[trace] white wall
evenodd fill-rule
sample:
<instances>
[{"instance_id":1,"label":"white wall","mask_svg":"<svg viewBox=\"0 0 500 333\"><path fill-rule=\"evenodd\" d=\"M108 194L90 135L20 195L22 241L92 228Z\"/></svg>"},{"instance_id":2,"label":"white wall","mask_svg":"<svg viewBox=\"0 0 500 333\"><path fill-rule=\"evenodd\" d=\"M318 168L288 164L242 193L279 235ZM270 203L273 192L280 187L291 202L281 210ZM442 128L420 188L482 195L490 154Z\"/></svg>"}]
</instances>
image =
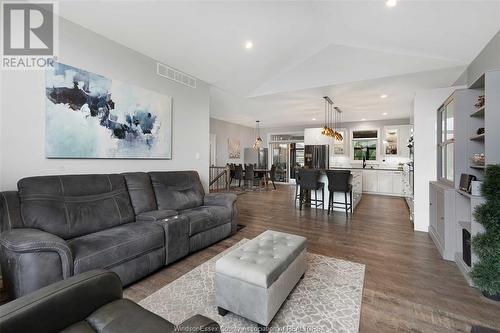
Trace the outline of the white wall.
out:
<instances>
[{"instance_id":1,"label":"white wall","mask_svg":"<svg viewBox=\"0 0 500 333\"><path fill-rule=\"evenodd\" d=\"M255 140L255 129L213 118L210 118L210 133L216 135L216 162L217 166L223 166L229 163L244 164L244 148L251 148ZM228 148L228 140L231 139L239 139L241 146L241 154L239 159L229 159Z\"/></svg>"},{"instance_id":2,"label":"white wall","mask_svg":"<svg viewBox=\"0 0 500 333\"><path fill-rule=\"evenodd\" d=\"M414 151L414 229L420 231L428 232L429 222L429 182L437 180L437 109L442 105L446 98L450 96L456 87L444 88L417 92L413 101L414 141L415 142Z\"/></svg>"},{"instance_id":3,"label":"white wall","mask_svg":"<svg viewBox=\"0 0 500 333\"><path fill-rule=\"evenodd\" d=\"M16 190L16 182L23 177L37 175L82 173L100 173L160 170L197 170L205 186L208 186L209 144L209 89L206 83L199 81L196 89L189 88L156 75L156 64L155 60L61 18L60 23L60 53L59 60L64 63L115 79L172 96L173 100L173 139L172 160L81 159L45 159L45 88L43 71L4 71L2 77L0 116L0 147L2 158L0 164L0 190Z\"/></svg>"},{"instance_id":4,"label":"white wall","mask_svg":"<svg viewBox=\"0 0 500 333\"><path fill-rule=\"evenodd\" d=\"M488 43L485 47L477 56L471 63L460 77L456 81L454 85L459 85L464 84L469 85L473 83L479 76L488 71L495 70L500 70L500 30Z\"/></svg>"}]
</instances>

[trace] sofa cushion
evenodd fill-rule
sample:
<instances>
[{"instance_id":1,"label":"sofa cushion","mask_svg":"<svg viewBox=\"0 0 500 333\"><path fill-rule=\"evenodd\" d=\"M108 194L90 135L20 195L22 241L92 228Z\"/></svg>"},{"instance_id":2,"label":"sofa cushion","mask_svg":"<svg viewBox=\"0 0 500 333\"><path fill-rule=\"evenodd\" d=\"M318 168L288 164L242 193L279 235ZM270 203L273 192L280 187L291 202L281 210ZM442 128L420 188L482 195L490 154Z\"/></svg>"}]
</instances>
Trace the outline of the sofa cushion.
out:
<instances>
[{"instance_id":1,"label":"sofa cushion","mask_svg":"<svg viewBox=\"0 0 500 333\"><path fill-rule=\"evenodd\" d=\"M203 205L204 191L197 172L195 171L174 171L170 172L149 172L155 194L157 205L159 210L182 210L197 207Z\"/></svg>"},{"instance_id":2,"label":"sofa cushion","mask_svg":"<svg viewBox=\"0 0 500 333\"><path fill-rule=\"evenodd\" d=\"M132 332L163 333L174 332L175 326L157 315L143 308L137 304L127 299L120 299L107 304L98 309L89 316L86 320L97 332Z\"/></svg>"},{"instance_id":3,"label":"sofa cushion","mask_svg":"<svg viewBox=\"0 0 500 333\"><path fill-rule=\"evenodd\" d=\"M189 236L191 236L199 233L213 228L229 222L231 221L231 210L221 206L203 206L181 211L180 214L182 216L186 216L189 220Z\"/></svg>"},{"instance_id":4,"label":"sofa cushion","mask_svg":"<svg viewBox=\"0 0 500 333\"><path fill-rule=\"evenodd\" d=\"M133 221L135 216L123 176L115 174L103 175L82 175L48 176L24 178L18 182L19 194L21 205L21 215L25 227L39 229L56 235L64 239L68 239L81 236Z\"/></svg>"},{"instance_id":5,"label":"sofa cushion","mask_svg":"<svg viewBox=\"0 0 500 333\"><path fill-rule=\"evenodd\" d=\"M157 224L146 222L134 222L94 233L73 239L67 242L72 251L74 258L74 273L76 274L97 268L106 269L111 268L124 262L159 248L164 247L165 240L163 228Z\"/></svg>"},{"instance_id":6,"label":"sofa cushion","mask_svg":"<svg viewBox=\"0 0 500 333\"><path fill-rule=\"evenodd\" d=\"M153 211L157 209L156 201L150 178L148 174L143 172L134 172L132 173L124 173L123 175L126 181L127 186L133 207L136 215L145 212L149 211Z\"/></svg>"}]
</instances>

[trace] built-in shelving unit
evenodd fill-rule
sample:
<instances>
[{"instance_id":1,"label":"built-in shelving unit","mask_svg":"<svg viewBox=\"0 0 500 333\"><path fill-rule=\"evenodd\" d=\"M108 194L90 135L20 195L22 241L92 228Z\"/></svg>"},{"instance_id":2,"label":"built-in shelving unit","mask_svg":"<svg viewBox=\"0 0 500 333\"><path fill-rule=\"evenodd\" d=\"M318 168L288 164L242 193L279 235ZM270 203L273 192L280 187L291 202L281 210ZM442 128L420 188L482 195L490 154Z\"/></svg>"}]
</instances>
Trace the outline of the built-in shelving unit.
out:
<instances>
[{"instance_id":1,"label":"built-in shelving unit","mask_svg":"<svg viewBox=\"0 0 500 333\"><path fill-rule=\"evenodd\" d=\"M430 193L431 207L438 205L430 210L431 227L429 231L444 259L453 260L469 284L473 287L473 282L470 276L470 271L478 259L472 250L470 254L471 266L465 263L463 254L467 249L464 245L463 235L472 237L484 231L483 227L475 220L474 214L476 207L484 203L484 198L472 195L459 189L461 173L473 175L479 180L483 179L486 166L490 164L500 164L500 70L487 72L479 77L468 88L456 90L447 101L453 100L454 117L453 121L454 141L453 153L454 159L454 186L448 182L438 185L439 182L430 182ZM475 163L473 158L475 154L484 154L484 163ZM479 96L484 96L484 105L476 106ZM433 220L435 225L433 229Z\"/></svg>"},{"instance_id":2,"label":"built-in shelving unit","mask_svg":"<svg viewBox=\"0 0 500 333\"><path fill-rule=\"evenodd\" d=\"M471 101L472 107L472 113L467 121L469 125L468 128L468 133L470 136L470 141L467 145L467 157L469 160L469 169L467 173L475 175L476 177L480 179L484 170L484 165L476 164L473 160L473 156L476 154L485 154L485 150L486 132L481 134L477 134L480 128L485 129L486 99L484 104L479 107L475 105L478 101L479 96L486 96L485 90L486 77L485 79L486 74L482 74L468 89L475 98Z\"/></svg>"},{"instance_id":3,"label":"built-in shelving unit","mask_svg":"<svg viewBox=\"0 0 500 333\"><path fill-rule=\"evenodd\" d=\"M471 137L470 140L475 141L483 141L484 143L485 138L485 134L483 134L485 133L474 136Z\"/></svg>"},{"instance_id":4,"label":"built-in shelving unit","mask_svg":"<svg viewBox=\"0 0 500 333\"><path fill-rule=\"evenodd\" d=\"M482 107L473 112L470 116L471 117L477 117L484 118L485 108L485 106L482 106Z\"/></svg>"}]
</instances>

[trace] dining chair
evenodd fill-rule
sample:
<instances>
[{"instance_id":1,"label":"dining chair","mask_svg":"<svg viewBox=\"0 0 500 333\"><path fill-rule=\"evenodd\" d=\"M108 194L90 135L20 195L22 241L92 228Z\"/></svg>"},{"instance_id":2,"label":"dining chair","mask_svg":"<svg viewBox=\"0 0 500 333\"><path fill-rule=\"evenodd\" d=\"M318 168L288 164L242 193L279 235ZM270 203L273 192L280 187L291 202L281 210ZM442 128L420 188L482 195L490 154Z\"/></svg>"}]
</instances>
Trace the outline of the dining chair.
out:
<instances>
[{"instance_id":1,"label":"dining chair","mask_svg":"<svg viewBox=\"0 0 500 333\"><path fill-rule=\"evenodd\" d=\"M238 187L241 187L241 183L242 179L244 182L244 175L243 168L241 164L237 165L235 165L234 170L234 179L238 180Z\"/></svg>"},{"instance_id":2,"label":"dining chair","mask_svg":"<svg viewBox=\"0 0 500 333\"><path fill-rule=\"evenodd\" d=\"M254 170L252 164L249 164L245 166L244 179L244 186L245 186L249 187L248 183L250 182L250 187L253 187L254 185L255 179L256 179Z\"/></svg>"},{"instance_id":3,"label":"dining chair","mask_svg":"<svg viewBox=\"0 0 500 333\"><path fill-rule=\"evenodd\" d=\"M276 190L275 182L276 178L276 166L277 165L273 164L269 172L269 179L272 183L274 190Z\"/></svg>"}]
</instances>

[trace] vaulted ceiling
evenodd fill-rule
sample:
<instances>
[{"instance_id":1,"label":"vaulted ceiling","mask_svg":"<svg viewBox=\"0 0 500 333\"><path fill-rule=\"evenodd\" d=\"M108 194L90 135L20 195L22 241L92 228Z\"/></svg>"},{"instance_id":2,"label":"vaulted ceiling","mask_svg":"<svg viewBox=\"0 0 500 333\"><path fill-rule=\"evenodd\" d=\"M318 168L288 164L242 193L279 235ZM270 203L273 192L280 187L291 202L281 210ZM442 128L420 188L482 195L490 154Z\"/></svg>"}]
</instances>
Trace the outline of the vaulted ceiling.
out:
<instances>
[{"instance_id":1,"label":"vaulted ceiling","mask_svg":"<svg viewBox=\"0 0 500 333\"><path fill-rule=\"evenodd\" d=\"M500 29L500 1L400 1L396 7L388 8L383 1L349 1L182 1L65 1L60 4L60 15L66 18L180 70L195 76L213 85L211 109L212 116L251 126L256 118L261 119L264 126L280 126L310 123L316 118L318 123L323 106L321 96L328 93L344 111L346 120L397 118L408 117L412 94L417 90L449 86L458 78L465 68ZM255 46L249 50L243 46L250 39ZM388 94L386 99L380 100L380 94Z\"/></svg>"}]
</instances>

